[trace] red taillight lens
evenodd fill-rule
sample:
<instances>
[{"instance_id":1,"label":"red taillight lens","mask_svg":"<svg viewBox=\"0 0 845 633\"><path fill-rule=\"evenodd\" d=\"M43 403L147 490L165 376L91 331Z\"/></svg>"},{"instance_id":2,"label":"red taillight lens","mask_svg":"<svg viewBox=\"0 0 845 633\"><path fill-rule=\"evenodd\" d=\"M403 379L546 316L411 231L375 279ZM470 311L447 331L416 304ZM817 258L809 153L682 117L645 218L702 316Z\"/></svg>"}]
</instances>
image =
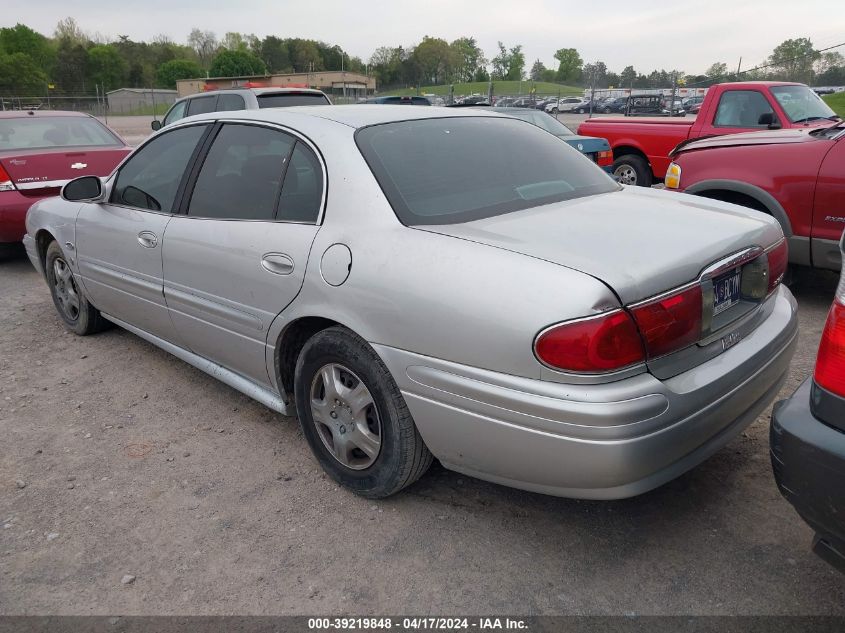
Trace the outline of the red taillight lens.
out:
<instances>
[{"instance_id":1,"label":"red taillight lens","mask_svg":"<svg viewBox=\"0 0 845 633\"><path fill-rule=\"evenodd\" d=\"M14 190L15 187L10 177L6 171L0 163L0 191L5 191Z\"/></svg>"},{"instance_id":2,"label":"red taillight lens","mask_svg":"<svg viewBox=\"0 0 845 633\"><path fill-rule=\"evenodd\" d=\"M770 293L777 288L782 281L788 265L788 246L786 240L784 240L771 250L767 252L769 272L768 293Z\"/></svg>"},{"instance_id":3,"label":"red taillight lens","mask_svg":"<svg viewBox=\"0 0 845 633\"><path fill-rule=\"evenodd\" d=\"M607 166L611 165L614 161L613 156L613 152L609 150L607 151L601 151L597 153L596 161L599 166Z\"/></svg>"},{"instance_id":4,"label":"red taillight lens","mask_svg":"<svg viewBox=\"0 0 845 633\"><path fill-rule=\"evenodd\" d=\"M637 328L630 315L622 309L592 317L551 327L539 335L535 342L535 353L542 362L557 369L576 372L597 373L617 370L633 364L644 362L645 354Z\"/></svg>"},{"instance_id":5,"label":"red taillight lens","mask_svg":"<svg viewBox=\"0 0 845 633\"><path fill-rule=\"evenodd\" d=\"M702 293L700 285L695 285L687 290L635 307L631 311L643 337L649 358L656 358L696 343L701 336L702 324Z\"/></svg>"},{"instance_id":6,"label":"red taillight lens","mask_svg":"<svg viewBox=\"0 0 845 633\"><path fill-rule=\"evenodd\" d=\"M845 397L845 302L841 297L836 299L830 310L822 336L817 358L814 377L817 384L823 388L838 395Z\"/></svg>"}]
</instances>

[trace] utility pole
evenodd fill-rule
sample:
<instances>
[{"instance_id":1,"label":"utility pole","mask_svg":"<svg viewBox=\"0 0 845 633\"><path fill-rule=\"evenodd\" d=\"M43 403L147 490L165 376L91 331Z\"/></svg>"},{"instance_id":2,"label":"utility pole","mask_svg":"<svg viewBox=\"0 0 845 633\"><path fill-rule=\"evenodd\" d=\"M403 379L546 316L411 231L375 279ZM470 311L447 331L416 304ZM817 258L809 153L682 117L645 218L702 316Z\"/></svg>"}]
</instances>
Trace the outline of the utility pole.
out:
<instances>
[{"instance_id":1,"label":"utility pole","mask_svg":"<svg viewBox=\"0 0 845 633\"><path fill-rule=\"evenodd\" d=\"M153 116L154 120L157 120L157 116L155 100L155 93L154 88L151 84L151 95L153 110Z\"/></svg>"},{"instance_id":2,"label":"utility pole","mask_svg":"<svg viewBox=\"0 0 845 633\"><path fill-rule=\"evenodd\" d=\"M675 108L675 98L677 87L677 72L673 72L673 80L672 91L670 99L670 117L674 116Z\"/></svg>"},{"instance_id":3,"label":"utility pole","mask_svg":"<svg viewBox=\"0 0 845 633\"><path fill-rule=\"evenodd\" d=\"M341 50L341 68L343 85L342 88L344 100L346 99L346 85L344 65L344 57L345 53Z\"/></svg>"},{"instance_id":4,"label":"utility pole","mask_svg":"<svg viewBox=\"0 0 845 633\"><path fill-rule=\"evenodd\" d=\"M739 81L740 77L740 72L742 60L742 57L740 57L739 60L736 73L736 81Z\"/></svg>"}]
</instances>

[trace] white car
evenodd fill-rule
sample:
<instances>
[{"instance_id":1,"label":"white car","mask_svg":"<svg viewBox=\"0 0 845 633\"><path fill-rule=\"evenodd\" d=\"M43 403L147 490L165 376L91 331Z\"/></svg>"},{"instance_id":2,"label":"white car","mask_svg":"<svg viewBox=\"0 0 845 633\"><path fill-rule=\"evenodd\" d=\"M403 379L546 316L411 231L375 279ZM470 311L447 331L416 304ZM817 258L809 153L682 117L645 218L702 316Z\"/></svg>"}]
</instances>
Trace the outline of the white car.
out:
<instances>
[{"instance_id":1,"label":"white car","mask_svg":"<svg viewBox=\"0 0 845 633\"><path fill-rule=\"evenodd\" d=\"M546 106L545 111L552 114L556 114L560 112L571 112L578 106L586 102L584 99L576 97L565 97L551 103Z\"/></svg>"}]
</instances>

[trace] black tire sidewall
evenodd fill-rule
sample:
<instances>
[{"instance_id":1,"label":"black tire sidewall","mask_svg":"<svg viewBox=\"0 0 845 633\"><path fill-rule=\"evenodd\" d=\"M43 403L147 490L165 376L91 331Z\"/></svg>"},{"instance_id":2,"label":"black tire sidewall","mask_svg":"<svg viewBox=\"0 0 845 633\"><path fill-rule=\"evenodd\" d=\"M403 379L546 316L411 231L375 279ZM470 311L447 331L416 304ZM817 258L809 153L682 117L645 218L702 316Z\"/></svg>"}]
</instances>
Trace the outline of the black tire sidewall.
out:
<instances>
[{"instance_id":1,"label":"black tire sidewall","mask_svg":"<svg viewBox=\"0 0 845 633\"><path fill-rule=\"evenodd\" d=\"M85 335L92 331L92 315L93 309L90 305L81 287L76 283L77 294L79 298L79 313L77 319L71 320L66 316L55 294L53 264L56 259L61 257L69 267L68 259L57 242L53 241L48 247L45 256L45 268L44 272L53 302L59 317L60 317L68 330L80 335Z\"/></svg>"},{"instance_id":2,"label":"black tire sidewall","mask_svg":"<svg viewBox=\"0 0 845 633\"><path fill-rule=\"evenodd\" d=\"M397 398L401 396L386 368L371 348L352 334L337 328L331 328L316 335L306 343L297 361L295 372L295 397L297 413L304 436L319 463L335 481L365 496L383 496L382 491L392 491L402 477L401 445L403 429L399 418L408 413L402 410ZM311 384L316 373L324 366L331 363L337 363L343 365L356 374L370 391L378 413L381 425L381 448L375 463L364 470L354 470L344 466L336 460L323 443L316 428L309 405Z\"/></svg>"},{"instance_id":3,"label":"black tire sidewall","mask_svg":"<svg viewBox=\"0 0 845 633\"><path fill-rule=\"evenodd\" d=\"M637 178L637 182L636 186L649 187L653 184L653 178L648 164L642 157L635 155L630 154L622 156L615 160L612 166L612 173L621 165L626 164L633 168L636 173Z\"/></svg>"}]
</instances>

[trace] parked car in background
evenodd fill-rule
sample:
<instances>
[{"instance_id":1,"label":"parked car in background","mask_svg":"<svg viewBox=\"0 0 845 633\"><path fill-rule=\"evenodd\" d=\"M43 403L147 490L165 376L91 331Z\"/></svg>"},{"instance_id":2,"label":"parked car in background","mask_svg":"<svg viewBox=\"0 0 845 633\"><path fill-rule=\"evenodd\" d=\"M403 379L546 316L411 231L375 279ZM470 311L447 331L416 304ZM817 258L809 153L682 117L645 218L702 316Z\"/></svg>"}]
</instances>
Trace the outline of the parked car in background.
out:
<instances>
[{"instance_id":1,"label":"parked car in background","mask_svg":"<svg viewBox=\"0 0 845 633\"><path fill-rule=\"evenodd\" d=\"M682 99L681 105L685 110L689 111L691 107L703 103L704 99L704 95L696 95Z\"/></svg>"},{"instance_id":2,"label":"parked car in background","mask_svg":"<svg viewBox=\"0 0 845 633\"><path fill-rule=\"evenodd\" d=\"M432 106L432 102L427 98L422 96L379 96L365 100L367 104L400 105Z\"/></svg>"},{"instance_id":3,"label":"parked car in background","mask_svg":"<svg viewBox=\"0 0 845 633\"><path fill-rule=\"evenodd\" d=\"M627 99L623 111L626 117L636 117L650 116L654 117L661 116L669 116L670 112L666 108L664 104L664 99L661 95L653 94L646 94L642 95L630 95Z\"/></svg>"},{"instance_id":4,"label":"parked car in background","mask_svg":"<svg viewBox=\"0 0 845 633\"><path fill-rule=\"evenodd\" d=\"M537 101L533 104L534 109L545 111L546 106L557 102L557 98L544 98Z\"/></svg>"},{"instance_id":5,"label":"parked car in background","mask_svg":"<svg viewBox=\"0 0 845 633\"><path fill-rule=\"evenodd\" d=\"M248 110L308 105L331 105L329 98L320 90L305 88L264 87L266 88L244 88L215 90L196 94L178 100L169 108L162 121L154 120L150 124L153 130L157 130L188 116L213 112Z\"/></svg>"},{"instance_id":6,"label":"parked car in background","mask_svg":"<svg viewBox=\"0 0 845 633\"><path fill-rule=\"evenodd\" d=\"M617 117L593 118L580 124L578 134L605 138L609 141L615 157L614 174L626 184L649 186L657 180L662 180L670 163L669 154L680 142L701 137L731 134L776 128L809 128L827 125L838 116L806 85L783 82L739 82L715 85L708 90L700 112L695 119L673 118L646 118L634 120Z\"/></svg>"},{"instance_id":7,"label":"parked car in background","mask_svg":"<svg viewBox=\"0 0 845 633\"><path fill-rule=\"evenodd\" d=\"M845 124L828 122L826 126L809 129L774 130L700 139L681 144L671 155L672 160L665 178L666 188L721 200L765 212L778 220L789 243L790 263L839 271L841 264L839 241L845 225Z\"/></svg>"},{"instance_id":8,"label":"parked car in background","mask_svg":"<svg viewBox=\"0 0 845 633\"><path fill-rule=\"evenodd\" d=\"M796 301L780 281L786 246L779 224L766 216L725 203L618 185L592 162L562 149L560 140L531 124L488 110L359 105L209 113L169 126L137 148L110 178L79 178L64 186L62 199L41 200L28 211L25 245L32 263L43 272L59 316L69 332L92 335L107 321L114 322L283 414L296 414L316 459L335 481L366 497L385 497L421 477L435 456L448 469L545 494L604 499L634 496L661 485L707 459L754 421L782 386L797 339Z\"/></svg>"},{"instance_id":9,"label":"parked car in background","mask_svg":"<svg viewBox=\"0 0 845 633\"><path fill-rule=\"evenodd\" d=\"M536 96L525 96L516 98L508 107L530 108L534 108L539 100Z\"/></svg>"},{"instance_id":10,"label":"parked car in background","mask_svg":"<svg viewBox=\"0 0 845 633\"><path fill-rule=\"evenodd\" d=\"M40 111L0 111L0 248L6 248L12 244L19 244L25 233L25 216L30 206L41 199L58 195L62 186L79 175L108 176L132 149L118 134L90 115L72 112Z\"/></svg>"},{"instance_id":11,"label":"parked car in background","mask_svg":"<svg viewBox=\"0 0 845 633\"><path fill-rule=\"evenodd\" d=\"M600 109L601 113L614 113L623 112L626 108L628 97L614 97L604 101Z\"/></svg>"},{"instance_id":12,"label":"parked car in background","mask_svg":"<svg viewBox=\"0 0 845 633\"><path fill-rule=\"evenodd\" d=\"M564 97L558 100L553 100L545 106L545 111L552 114L557 114L560 112L571 112L586 100L578 97Z\"/></svg>"},{"instance_id":13,"label":"parked car in background","mask_svg":"<svg viewBox=\"0 0 845 633\"><path fill-rule=\"evenodd\" d=\"M700 103L695 103L690 105L686 108L686 112L689 114L697 115L699 112L701 108L702 104L702 102L698 102Z\"/></svg>"},{"instance_id":14,"label":"parked car in background","mask_svg":"<svg viewBox=\"0 0 845 633\"><path fill-rule=\"evenodd\" d=\"M589 98L582 100L581 104L578 104L570 111L580 114L592 112L597 113L602 104L603 100L599 99L591 100Z\"/></svg>"},{"instance_id":15,"label":"parked car in background","mask_svg":"<svg viewBox=\"0 0 845 633\"><path fill-rule=\"evenodd\" d=\"M511 107L516 98L508 97L500 97L494 99L494 107Z\"/></svg>"},{"instance_id":16,"label":"parked car in background","mask_svg":"<svg viewBox=\"0 0 845 633\"><path fill-rule=\"evenodd\" d=\"M683 100L679 97L672 98L670 97L665 97L662 102L663 109L669 112L670 110L673 116L685 116L686 111L683 105Z\"/></svg>"},{"instance_id":17,"label":"parked car in background","mask_svg":"<svg viewBox=\"0 0 845 633\"><path fill-rule=\"evenodd\" d=\"M814 374L801 385L790 398L775 405L771 422L770 436L772 468L780 491L815 532L812 549L821 557L845 574L845 271L843 271L821 338ZM840 244L840 255L845 257L845 235Z\"/></svg>"},{"instance_id":18,"label":"parked car in background","mask_svg":"<svg viewBox=\"0 0 845 633\"><path fill-rule=\"evenodd\" d=\"M613 160L609 145L605 139L577 135L552 115L529 108L501 108L497 111L530 123L553 134L564 141L577 151L581 153L609 173Z\"/></svg>"}]
</instances>

